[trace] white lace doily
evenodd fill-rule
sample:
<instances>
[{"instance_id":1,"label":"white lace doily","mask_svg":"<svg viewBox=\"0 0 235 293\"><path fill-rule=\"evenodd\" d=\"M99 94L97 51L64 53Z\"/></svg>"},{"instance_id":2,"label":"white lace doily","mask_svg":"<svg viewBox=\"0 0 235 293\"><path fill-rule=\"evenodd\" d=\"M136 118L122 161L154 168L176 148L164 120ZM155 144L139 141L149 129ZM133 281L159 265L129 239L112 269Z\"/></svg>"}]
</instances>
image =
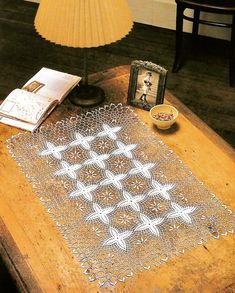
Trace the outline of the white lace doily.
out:
<instances>
[{"instance_id":1,"label":"white lace doily","mask_svg":"<svg viewBox=\"0 0 235 293\"><path fill-rule=\"evenodd\" d=\"M41 128L39 132L32 134L20 134L8 140L8 148L34 187L37 194L59 228L72 252L76 254L90 280L98 280L100 285L113 285L140 270L149 268L153 265L158 266L169 258L206 241L232 232L235 225L235 218L231 211L203 186L161 140L157 139L132 111L129 107L112 104L87 113Z\"/></svg>"}]
</instances>

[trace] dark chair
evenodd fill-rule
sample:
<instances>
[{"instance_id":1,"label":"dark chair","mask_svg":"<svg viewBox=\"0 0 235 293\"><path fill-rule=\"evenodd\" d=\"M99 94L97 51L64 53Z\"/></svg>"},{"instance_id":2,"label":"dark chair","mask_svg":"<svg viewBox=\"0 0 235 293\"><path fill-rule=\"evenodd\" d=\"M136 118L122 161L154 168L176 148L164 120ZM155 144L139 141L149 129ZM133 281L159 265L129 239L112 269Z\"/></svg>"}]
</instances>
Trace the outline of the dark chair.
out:
<instances>
[{"instance_id":1,"label":"dark chair","mask_svg":"<svg viewBox=\"0 0 235 293\"><path fill-rule=\"evenodd\" d=\"M172 72L177 72L181 65L181 59L183 35L183 19L193 22L193 26L192 33L195 38L198 34L198 30L199 24L203 24L212 26L225 27L231 28L230 56L230 85L233 86L235 82L235 0L175 0L177 5L176 30L176 45L175 58ZM202 11L212 13L224 14L233 15L232 24L210 21L200 19L200 12ZM190 17L183 14L186 8L193 9L194 13L194 17Z\"/></svg>"}]
</instances>

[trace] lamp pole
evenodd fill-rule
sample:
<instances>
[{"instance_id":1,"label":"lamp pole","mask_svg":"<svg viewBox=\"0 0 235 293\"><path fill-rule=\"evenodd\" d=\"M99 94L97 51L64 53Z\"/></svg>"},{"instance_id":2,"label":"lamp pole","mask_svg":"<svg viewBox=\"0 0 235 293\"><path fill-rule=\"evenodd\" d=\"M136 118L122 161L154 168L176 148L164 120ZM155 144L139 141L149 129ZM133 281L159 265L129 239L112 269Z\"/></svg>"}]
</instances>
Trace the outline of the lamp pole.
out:
<instances>
[{"instance_id":1,"label":"lamp pole","mask_svg":"<svg viewBox=\"0 0 235 293\"><path fill-rule=\"evenodd\" d=\"M88 68L87 64L88 52L89 49L87 48L83 48L83 67L84 79L83 83L84 85L88 85Z\"/></svg>"}]
</instances>

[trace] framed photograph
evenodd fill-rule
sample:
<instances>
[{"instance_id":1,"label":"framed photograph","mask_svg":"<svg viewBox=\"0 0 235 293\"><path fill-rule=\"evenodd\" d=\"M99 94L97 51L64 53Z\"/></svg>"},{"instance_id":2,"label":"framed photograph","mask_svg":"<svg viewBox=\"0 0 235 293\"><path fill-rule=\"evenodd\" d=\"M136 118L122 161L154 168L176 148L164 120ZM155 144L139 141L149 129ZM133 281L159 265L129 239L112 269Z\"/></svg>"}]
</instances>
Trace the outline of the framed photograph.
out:
<instances>
[{"instance_id":1,"label":"framed photograph","mask_svg":"<svg viewBox=\"0 0 235 293\"><path fill-rule=\"evenodd\" d=\"M162 104L164 100L164 96L167 76L168 71L164 68L158 65L151 62L135 60L131 64L131 69L129 82L128 97L128 104L137 107L147 110L154 106L158 104Z\"/></svg>"}]
</instances>

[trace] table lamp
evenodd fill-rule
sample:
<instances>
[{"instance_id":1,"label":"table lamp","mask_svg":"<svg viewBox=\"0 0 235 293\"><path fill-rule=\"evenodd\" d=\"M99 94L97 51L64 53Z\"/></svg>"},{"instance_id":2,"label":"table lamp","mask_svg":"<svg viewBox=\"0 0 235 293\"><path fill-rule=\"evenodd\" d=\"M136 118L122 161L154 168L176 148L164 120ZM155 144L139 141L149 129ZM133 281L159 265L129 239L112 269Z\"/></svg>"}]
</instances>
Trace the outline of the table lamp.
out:
<instances>
[{"instance_id":1,"label":"table lamp","mask_svg":"<svg viewBox=\"0 0 235 293\"><path fill-rule=\"evenodd\" d=\"M131 13L126 0L41 0L39 6L35 19L35 29L41 36L47 40L60 45L77 48L84 48L84 75L83 84L77 87L77 93L71 96L70 100L74 104L84 106L90 106L101 103L104 98L104 91L98 87L88 84L87 65L87 52L88 48L97 47L113 43L121 39L129 33L133 25Z\"/></svg>"}]
</instances>

